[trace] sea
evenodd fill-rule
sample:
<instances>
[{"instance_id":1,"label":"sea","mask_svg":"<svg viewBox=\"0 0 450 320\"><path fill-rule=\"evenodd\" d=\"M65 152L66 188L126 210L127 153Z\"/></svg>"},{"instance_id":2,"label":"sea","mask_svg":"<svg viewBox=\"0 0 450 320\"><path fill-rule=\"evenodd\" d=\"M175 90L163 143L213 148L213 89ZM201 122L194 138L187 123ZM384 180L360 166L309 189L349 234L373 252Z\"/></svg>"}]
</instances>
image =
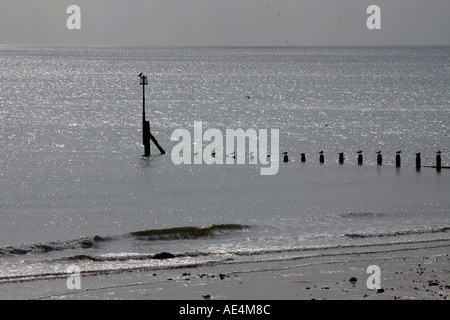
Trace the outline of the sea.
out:
<instances>
[{"instance_id":1,"label":"sea","mask_svg":"<svg viewBox=\"0 0 450 320\"><path fill-rule=\"evenodd\" d=\"M450 164L450 47L81 47L0 45L0 298L29 298L31 293L14 283L40 282L67 277L68 266L78 266L83 276L132 274L208 266L227 266L229 271L246 264L299 259L303 257L332 257L376 250L385 255L400 248L424 248L443 245L443 253L449 253L450 235L450 170L433 168L439 150L444 168ZM195 121L202 121L203 130L216 129L225 134L227 129L278 130L280 155L278 172L274 175L260 175L261 164L174 163L172 150L180 142L171 136L176 129L185 129L193 134ZM166 152L162 155L152 143L150 157L142 157L142 90L139 73L146 75L149 83L145 88L146 117L153 135ZM421 154L422 168L416 169L416 152ZM383 165L377 165L377 151L383 155ZM363 165L357 164L358 151L362 151ZM343 165L337 161L340 152L346 157ZM281 152L288 152L288 163L282 160ZM325 163L319 163L319 151L324 153ZM401 166L396 166L396 155L401 156ZM300 161L300 153L306 153L306 162ZM202 149L210 143L202 140Z\"/></svg>"}]
</instances>

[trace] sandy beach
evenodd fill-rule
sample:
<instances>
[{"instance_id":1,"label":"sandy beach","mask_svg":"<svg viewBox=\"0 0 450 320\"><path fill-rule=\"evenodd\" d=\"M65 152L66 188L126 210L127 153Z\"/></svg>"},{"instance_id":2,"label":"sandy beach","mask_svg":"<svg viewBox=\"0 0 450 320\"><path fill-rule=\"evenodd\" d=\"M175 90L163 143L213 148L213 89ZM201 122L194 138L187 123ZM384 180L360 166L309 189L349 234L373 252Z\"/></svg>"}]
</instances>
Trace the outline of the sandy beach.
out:
<instances>
[{"instance_id":1,"label":"sandy beach","mask_svg":"<svg viewBox=\"0 0 450 320\"><path fill-rule=\"evenodd\" d=\"M80 279L81 289L67 290L67 276L46 280L23 282L13 282L2 285L2 299L23 299L24 292L27 292L25 299L83 299L171 300L188 301L219 300L409 300L447 300L450 296L450 287L449 276L450 272L449 241L441 241L436 243L426 242L413 248L406 247L396 250L369 250L336 255L323 253L322 257L306 257L289 260L256 263L232 264L234 272L229 272L226 265L154 271L150 270L140 270L87 276L82 273ZM367 273L367 268L373 264L380 268L380 289L368 289L367 280L373 273Z\"/></svg>"}]
</instances>

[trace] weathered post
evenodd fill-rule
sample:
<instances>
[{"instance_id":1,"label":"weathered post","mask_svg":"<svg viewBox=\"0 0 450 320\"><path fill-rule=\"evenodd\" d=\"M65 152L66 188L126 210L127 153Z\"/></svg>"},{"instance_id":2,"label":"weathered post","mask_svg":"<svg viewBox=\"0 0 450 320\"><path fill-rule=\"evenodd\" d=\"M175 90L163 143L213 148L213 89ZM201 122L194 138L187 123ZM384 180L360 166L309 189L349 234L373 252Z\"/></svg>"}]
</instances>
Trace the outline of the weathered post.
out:
<instances>
[{"instance_id":1,"label":"weathered post","mask_svg":"<svg viewBox=\"0 0 450 320\"><path fill-rule=\"evenodd\" d=\"M436 157L436 171L439 171L437 172L441 171L441 153L443 152L439 151L438 150Z\"/></svg>"},{"instance_id":2,"label":"weathered post","mask_svg":"<svg viewBox=\"0 0 450 320\"><path fill-rule=\"evenodd\" d=\"M382 161L382 156L381 151L379 151L375 154L377 154L377 165L382 165L383 159Z\"/></svg>"},{"instance_id":3,"label":"weathered post","mask_svg":"<svg viewBox=\"0 0 450 320\"><path fill-rule=\"evenodd\" d=\"M143 89L143 104L142 115L143 127L142 134L143 132L144 157L149 157L151 153L150 152L150 141L152 141L157 147L161 154L165 154L164 150L153 136L151 133L150 128L150 122L146 120L145 105L145 86L148 85L148 81L146 76L141 73L138 75L140 78L140 85L142 85Z\"/></svg>"},{"instance_id":4,"label":"weathered post","mask_svg":"<svg viewBox=\"0 0 450 320\"><path fill-rule=\"evenodd\" d=\"M401 165L401 157L400 155L401 151L397 151L396 154L396 167L400 167Z\"/></svg>"},{"instance_id":5,"label":"weathered post","mask_svg":"<svg viewBox=\"0 0 450 320\"><path fill-rule=\"evenodd\" d=\"M142 101L143 105L142 112L142 120L143 124L142 128L143 137L144 153L143 157L149 157L150 155L150 125L148 121L146 121L145 108L145 86L148 85L147 77L142 74L144 73L140 73L139 75L140 79L140 85L142 85L143 91L143 96Z\"/></svg>"},{"instance_id":6,"label":"weathered post","mask_svg":"<svg viewBox=\"0 0 450 320\"><path fill-rule=\"evenodd\" d=\"M420 170L421 168L421 153L416 153L416 170Z\"/></svg>"},{"instance_id":7,"label":"weathered post","mask_svg":"<svg viewBox=\"0 0 450 320\"><path fill-rule=\"evenodd\" d=\"M340 153L339 154L339 164L343 164L344 162L344 153L342 152Z\"/></svg>"},{"instance_id":8,"label":"weathered post","mask_svg":"<svg viewBox=\"0 0 450 320\"><path fill-rule=\"evenodd\" d=\"M301 154L301 162L304 163L306 162L306 157L305 153L301 153L300 156Z\"/></svg>"},{"instance_id":9,"label":"weathered post","mask_svg":"<svg viewBox=\"0 0 450 320\"><path fill-rule=\"evenodd\" d=\"M319 159L319 161L322 165L324 162L324 156L323 151L320 151L319 154L320 154Z\"/></svg>"},{"instance_id":10,"label":"weathered post","mask_svg":"<svg viewBox=\"0 0 450 320\"><path fill-rule=\"evenodd\" d=\"M358 151L357 154L358 152L358 165L362 165L363 164L363 160L362 151Z\"/></svg>"},{"instance_id":11,"label":"weathered post","mask_svg":"<svg viewBox=\"0 0 450 320\"><path fill-rule=\"evenodd\" d=\"M288 162L289 161L288 158L288 152L283 152L283 162Z\"/></svg>"}]
</instances>

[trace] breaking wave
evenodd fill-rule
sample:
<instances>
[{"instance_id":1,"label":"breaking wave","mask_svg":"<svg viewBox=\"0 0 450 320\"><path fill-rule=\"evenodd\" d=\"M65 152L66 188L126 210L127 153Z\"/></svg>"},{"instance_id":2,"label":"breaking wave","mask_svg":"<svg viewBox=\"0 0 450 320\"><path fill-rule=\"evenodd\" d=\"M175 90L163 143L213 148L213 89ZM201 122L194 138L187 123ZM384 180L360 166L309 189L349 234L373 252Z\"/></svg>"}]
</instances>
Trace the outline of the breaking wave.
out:
<instances>
[{"instance_id":1,"label":"breaking wave","mask_svg":"<svg viewBox=\"0 0 450 320\"><path fill-rule=\"evenodd\" d=\"M91 248L97 240L101 239L97 237L84 237L79 239L59 241L54 241L43 243L39 243L23 245L5 247L0 249L0 254L5 255L16 255L32 253L37 253L53 251L59 251L68 249L87 248Z\"/></svg>"},{"instance_id":2,"label":"breaking wave","mask_svg":"<svg viewBox=\"0 0 450 320\"><path fill-rule=\"evenodd\" d=\"M211 238L230 231L241 230L249 228L249 226L237 224L221 224L202 227L189 226L164 229L155 229L133 232L125 235L135 237L140 240L144 239L149 241L164 240L196 239ZM113 241L121 238L121 236L110 236L104 237L99 235L91 237L83 237L78 239L57 241L52 241L43 243L25 244L0 248L0 255L18 255L38 253L44 253L52 251L60 251L70 249L77 249L90 248L101 242ZM154 259L159 259L162 257L156 255L150 257ZM95 260L93 258L85 255L85 259ZM76 259L83 260L83 254Z\"/></svg>"},{"instance_id":3,"label":"breaking wave","mask_svg":"<svg viewBox=\"0 0 450 320\"><path fill-rule=\"evenodd\" d=\"M450 227L441 227L443 228L428 229L416 230L394 231L396 232L374 233L369 233L365 234L363 233L345 234L346 237L355 238L368 238L383 237L387 237L404 236L411 235L428 234L446 232L450 230Z\"/></svg>"},{"instance_id":4,"label":"breaking wave","mask_svg":"<svg viewBox=\"0 0 450 320\"><path fill-rule=\"evenodd\" d=\"M197 239L208 238L213 237L221 233L234 230L242 230L250 227L249 226L237 224L223 224L219 225L213 225L206 227L181 227L165 229L154 229L142 231L135 232L131 233L131 235L148 240L168 240L191 239Z\"/></svg>"}]
</instances>

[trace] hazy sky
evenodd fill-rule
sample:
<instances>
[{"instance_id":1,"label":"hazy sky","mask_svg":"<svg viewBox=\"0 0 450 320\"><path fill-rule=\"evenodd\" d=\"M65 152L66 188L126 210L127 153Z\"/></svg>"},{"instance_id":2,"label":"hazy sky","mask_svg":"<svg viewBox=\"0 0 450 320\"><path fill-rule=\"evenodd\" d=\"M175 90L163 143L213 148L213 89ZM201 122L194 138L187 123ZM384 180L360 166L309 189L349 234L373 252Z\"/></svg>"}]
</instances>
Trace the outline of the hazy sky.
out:
<instances>
[{"instance_id":1,"label":"hazy sky","mask_svg":"<svg viewBox=\"0 0 450 320\"><path fill-rule=\"evenodd\" d=\"M450 45L450 0L444 0L69 0L0 0L0 44L46 44L146 46L183 45L244 46L261 45L331 45ZM378 5L381 9L381 30L369 30L365 24L369 16L366 11L370 5ZM68 30L66 22L70 15L66 13L68 6L73 4L78 5L81 10L81 30Z\"/></svg>"}]
</instances>

